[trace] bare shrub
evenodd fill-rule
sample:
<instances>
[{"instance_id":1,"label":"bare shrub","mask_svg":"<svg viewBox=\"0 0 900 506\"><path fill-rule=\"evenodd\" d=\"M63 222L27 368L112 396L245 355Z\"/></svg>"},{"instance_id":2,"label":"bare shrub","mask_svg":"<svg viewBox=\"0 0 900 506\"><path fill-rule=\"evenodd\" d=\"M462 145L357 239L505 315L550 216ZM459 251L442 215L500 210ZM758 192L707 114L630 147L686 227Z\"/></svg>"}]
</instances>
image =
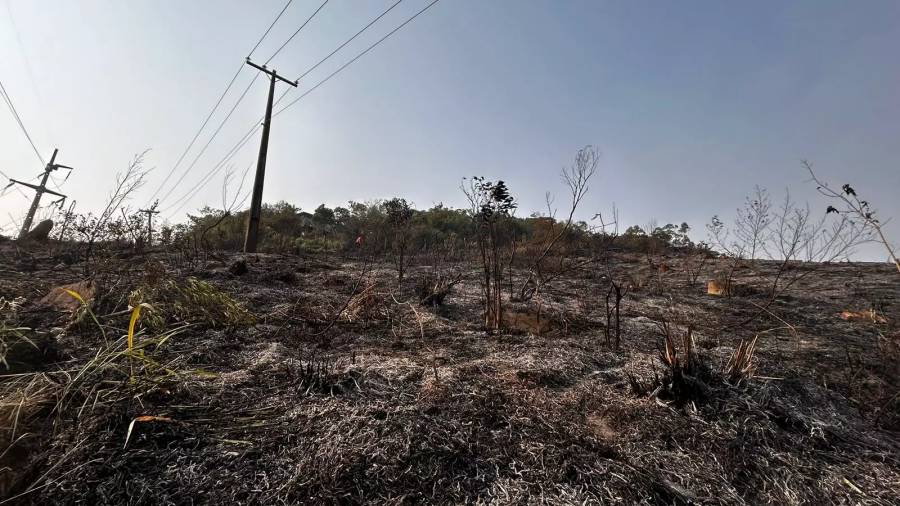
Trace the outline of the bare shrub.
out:
<instances>
[{"instance_id":1,"label":"bare shrub","mask_svg":"<svg viewBox=\"0 0 900 506\"><path fill-rule=\"evenodd\" d=\"M659 352L659 359L665 367L666 372L652 395L666 399L680 405L686 402L691 402L705 399L708 395L709 387L706 381L710 376L710 370L697 351L693 335L693 328L689 325L682 331L665 319L660 319L656 324L662 339L662 346Z\"/></svg>"},{"instance_id":2,"label":"bare shrub","mask_svg":"<svg viewBox=\"0 0 900 506\"><path fill-rule=\"evenodd\" d=\"M756 336L748 341L742 340L724 367L723 372L726 378L730 383L735 384L752 377L755 367L753 361L758 336Z\"/></svg>"},{"instance_id":3,"label":"bare shrub","mask_svg":"<svg viewBox=\"0 0 900 506\"><path fill-rule=\"evenodd\" d=\"M625 286L619 281L610 277L609 287L605 297L605 308L606 324L604 329L606 344L614 349L618 350L620 346L621 336L621 305L622 301L629 291L630 286Z\"/></svg>"},{"instance_id":4,"label":"bare shrub","mask_svg":"<svg viewBox=\"0 0 900 506\"><path fill-rule=\"evenodd\" d=\"M831 188L827 183L820 180L813 170L811 163L804 161L802 163L809 173L818 190L821 194L838 203L841 207L828 206L826 214L834 213L861 224L868 229L873 231L878 240L885 248L889 257L900 273L900 262L894 246L884 234L883 225L868 201L861 199L851 185L843 184L840 191Z\"/></svg>"},{"instance_id":5,"label":"bare shrub","mask_svg":"<svg viewBox=\"0 0 900 506\"><path fill-rule=\"evenodd\" d=\"M707 227L713 244L722 254L726 267L720 271L718 281L733 294L738 287L734 279L735 274L752 251L761 251L771 260L778 261L778 266L770 276L765 290L769 298L762 304L755 304L758 310L736 326L746 325L768 311L769 307L782 295L814 270L797 268L804 262L828 263L849 258L858 246L868 239L868 230L845 215L841 215L834 219L829 219L827 214L815 220L808 205L798 205L787 191L780 207L771 212L766 191L757 188L754 197L748 201L745 211L749 214L737 220L731 230L716 215Z\"/></svg>"},{"instance_id":6,"label":"bare shrub","mask_svg":"<svg viewBox=\"0 0 900 506\"><path fill-rule=\"evenodd\" d=\"M217 217L212 223L202 229L199 235L195 237L195 251L205 250L209 250L209 245L206 241L206 235L211 231L217 228L238 209L242 208L250 194L249 190L241 195L250 166L247 166L242 175L237 188L233 193L233 195L229 196L231 184L235 175L233 166L226 169L221 190L222 204L221 210L215 210ZM152 209L155 209L156 203Z\"/></svg>"},{"instance_id":7,"label":"bare shrub","mask_svg":"<svg viewBox=\"0 0 900 506\"><path fill-rule=\"evenodd\" d=\"M97 214L76 215L72 228L73 238L80 240L84 248L83 252L86 274L96 267L90 262L97 254L96 245L101 244L113 246L128 240L132 241L141 234L143 221L140 215L130 211L123 206L144 183L149 170L144 168L145 152L135 155L125 170L115 175L115 184L108 196L104 208Z\"/></svg>"},{"instance_id":8,"label":"bare shrub","mask_svg":"<svg viewBox=\"0 0 900 506\"><path fill-rule=\"evenodd\" d=\"M735 221L734 234L742 246L742 250L747 254L750 259L756 259L758 254L765 248L770 226L772 222L771 207L771 200L767 191L763 188L756 186L751 196L746 197L744 207L738 210Z\"/></svg>"},{"instance_id":9,"label":"bare shrub","mask_svg":"<svg viewBox=\"0 0 900 506\"><path fill-rule=\"evenodd\" d=\"M592 146L588 145L578 151L571 167L561 169L561 176L569 191L570 201L565 221L558 223L555 218L556 212L552 209L553 197L547 193L546 200L550 222L550 233L545 234L536 257L530 263L528 273L518 292L518 300L530 300L548 281L544 273L546 260L554 254L555 250L572 230L574 225L574 215L589 189L588 183L595 173L599 163L600 155L598 150Z\"/></svg>"}]
</instances>

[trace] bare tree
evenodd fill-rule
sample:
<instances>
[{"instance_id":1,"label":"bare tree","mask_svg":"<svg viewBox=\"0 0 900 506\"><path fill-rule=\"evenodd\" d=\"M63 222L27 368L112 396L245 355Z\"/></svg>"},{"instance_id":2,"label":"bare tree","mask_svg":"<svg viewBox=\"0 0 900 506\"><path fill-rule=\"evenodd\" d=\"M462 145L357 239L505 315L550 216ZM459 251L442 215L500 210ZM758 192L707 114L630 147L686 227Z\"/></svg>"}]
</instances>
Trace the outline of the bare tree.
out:
<instances>
[{"instance_id":1,"label":"bare tree","mask_svg":"<svg viewBox=\"0 0 900 506\"><path fill-rule=\"evenodd\" d=\"M544 263L562 239L572 230L576 211L589 189L588 183L595 173L599 164L600 156L599 151L589 144L578 151L572 166L562 169L561 176L568 188L570 199L569 212L563 224L552 232L541 246L539 254L532 262L527 275L519 291L519 300L529 300L538 292L547 281L543 271ZM555 224L555 213L552 209L553 197L548 191L546 198L549 216L551 223Z\"/></svg>"},{"instance_id":2,"label":"bare tree","mask_svg":"<svg viewBox=\"0 0 900 506\"><path fill-rule=\"evenodd\" d=\"M808 205L799 206L787 191L781 205L759 233L750 235L745 233L735 234L735 240L729 240L729 229L716 216L708 227L715 246L731 260L731 267L726 275L724 290L730 292L734 288L731 286L735 263L751 250L751 245L761 237L762 242L756 242L756 247L767 254L769 259L778 261L778 265L767 286L768 299L762 304L754 304L759 309L736 326L746 325L765 313L770 313L769 309L778 298L813 271L808 269L797 269L798 264L805 262L827 263L848 258L859 244L867 240L867 230L844 215L835 220L830 220L825 216L818 220L813 219Z\"/></svg>"},{"instance_id":3,"label":"bare tree","mask_svg":"<svg viewBox=\"0 0 900 506\"><path fill-rule=\"evenodd\" d=\"M758 254L765 245L772 218L770 214L771 202L767 190L756 185L752 196L746 197L744 207L738 210L735 222L734 235L746 246L746 251L750 259L756 259Z\"/></svg>"},{"instance_id":4,"label":"bare tree","mask_svg":"<svg viewBox=\"0 0 900 506\"><path fill-rule=\"evenodd\" d=\"M199 251L200 246L207 248L205 239L206 235L212 230L218 227L224 220L233 215L236 210L242 208L251 192L242 193L248 171L252 165L248 165L243 172L237 188L231 196L229 196L231 186L235 173L233 165L227 168L223 179L223 183L221 188L222 206L222 211L213 223L203 229L195 244L195 249Z\"/></svg>"},{"instance_id":5,"label":"bare tree","mask_svg":"<svg viewBox=\"0 0 900 506\"><path fill-rule=\"evenodd\" d=\"M803 165L809 173L813 182L817 185L817 190L823 195L837 202L841 207L828 206L826 214L835 213L861 223L865 227L873 231L878 240L885 248L889 257L900 273L900 258L897 254L894 246L885 235L883 228L886 222L882 222L876 217L876 213L871 207L869 202L859 198L854 188L848 184L844 184L839 192L818 178L814 171L811 162L803 161Z\"/></svg>"},{"instance_id":6,"label":"bare tree","mask_svg":"<svg viewBox=\"0 0 900 506\"><path fill-rule=\"evenodd\" d=\"M107 198L105 206L88 228L84 230L86 249L85 258L86 266L93 252L95 243L101 236L105 228L123 205L137 189L143 186L146 176L150 170L144 168L144 158L149 149L134 156L127 168L115 176L115 186Z\"/></svg>"}]
</instances>

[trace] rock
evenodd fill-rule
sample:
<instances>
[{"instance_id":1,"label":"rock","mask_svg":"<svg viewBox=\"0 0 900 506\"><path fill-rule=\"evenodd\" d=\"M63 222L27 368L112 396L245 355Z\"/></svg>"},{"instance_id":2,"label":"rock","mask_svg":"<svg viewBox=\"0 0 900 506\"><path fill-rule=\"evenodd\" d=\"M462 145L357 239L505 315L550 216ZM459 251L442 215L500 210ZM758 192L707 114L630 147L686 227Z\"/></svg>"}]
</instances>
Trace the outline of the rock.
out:
<instances>
[{"instance_id":1,"label":"rock","mask_svg":"<svg viewBox=\"0 0 900 506\"><path fill-rule=\"evenodd\" d=\"M93 298L97 291L96 283L92 280L86 280L52 288L40 301L41 305L60 311L74 312L80 308L83 303L66 291L69 290L78 294L86 302Z\"/></svg>"},{"instance_id":2,"label":"rock","mask_svg":"<svg viewBox=\"0 0 900 506\"><path fill-rule=\"evenodd\" d=\"M237 276L241 276L249 272L247 264L246 259L242 258L238 258L229 265L228 270L231 274Z\"/></svg>"},{"instance_id":3,"label":"rock","mask_svg":"<svg viewBox=\"0 0 900 506\"><path fill-rule=\"evenodd\" d=\"M53 221L48 219L49 220L44 220L39 223L23 236L21 240L26 241L46 242L52 229L54 224Z\"/></svg>"}]
</instances>

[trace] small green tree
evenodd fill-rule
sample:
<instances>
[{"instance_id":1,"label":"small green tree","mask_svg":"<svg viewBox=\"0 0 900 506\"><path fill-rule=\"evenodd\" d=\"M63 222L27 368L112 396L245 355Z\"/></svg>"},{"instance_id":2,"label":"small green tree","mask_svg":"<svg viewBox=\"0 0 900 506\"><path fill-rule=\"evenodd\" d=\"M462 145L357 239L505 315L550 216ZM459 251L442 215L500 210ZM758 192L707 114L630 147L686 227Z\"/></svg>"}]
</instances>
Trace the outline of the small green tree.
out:
<instances>
[{"instance_id":1,"label":"small green tree","mask_svg":"<svg viewBox=\"0 0 900 506\"><path fill-rule=\"evenodd\" d=\"M390 242L391 253L398 272L398 289L402 286L409 243L411 226L413 214L413 210L407 201L401 198L393 198L383 203L387 225L391 236L389 240Z\"/></svg>"},{"instance_id":2,"label":"small green tree","mask_svg":"<svg viewBox=\"0 0 900 506\"><path fill-rule=\"evenodd\" d=\"M470 204L470 210L482 266L482 287L484 303L484 316L485 326L488 331L498 331L502 324L502 287L504 262L501 257L510 240L508 232L508 224L517 204L503 181L491 182L482 177L474 177L464 181L461 187Z\"/></svg>"}]
</instances>

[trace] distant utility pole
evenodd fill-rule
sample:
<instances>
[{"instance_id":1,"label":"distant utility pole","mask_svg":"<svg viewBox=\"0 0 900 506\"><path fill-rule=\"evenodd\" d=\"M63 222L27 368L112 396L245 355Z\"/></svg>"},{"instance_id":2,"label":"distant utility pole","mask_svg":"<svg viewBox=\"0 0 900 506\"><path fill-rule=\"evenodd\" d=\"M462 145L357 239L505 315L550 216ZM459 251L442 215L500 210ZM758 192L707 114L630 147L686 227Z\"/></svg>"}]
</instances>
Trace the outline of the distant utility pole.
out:
<instances>
[{"instance_id":1,"label":"distant utility pole","mask_svg":"<svg viewBox=\"0 0 900 506\"><path fill-rule=\"evenodd\" d=\"M152 246L152 234L153 230L152 225L152 217L154 214L158 214L161 212L156 210L159 202L158 200L148 209L139 209L139 212L146 213L147 215L148 237L148 241L147 245L148 247Z\"/></svg>"},{"instance_id":2,"label":"distant utility pole","mask_svg":"<svg viewBox=\"0 0 900 506\"><path fill-rule=\"evenodd\" d=\"M246 63L252 67L270 76L270 83L260 148L253 189L250 212L245 238L244 247L244 253L255 253L257 249L262 200L268 144L272 115L274 88L277 79L296 88L298 81L290 81L278 75L275 70L268 70L265 65L260 66L253 63L248 56Z\"/></svg>"},{"instance_id":3,"label":"distant utility pole","mask_svg":"<svg viewBox=\"0 0 900 506\"><path fill-rule=\"evenodd\" d=\"M11 182L25 186L33 189L36 193L32 203L26 216L19 236L20 240L30 229L36 212L39 206L42 195L46 193L60 197L63 202L67 196L47 189L46 184L49 177L52 172L61 168L73 170L72 167L54 163L59 149L54 149L50 162L46 165L40 185L34 185L13 179L10 179Z\"/></svg>"}]
</instances>

